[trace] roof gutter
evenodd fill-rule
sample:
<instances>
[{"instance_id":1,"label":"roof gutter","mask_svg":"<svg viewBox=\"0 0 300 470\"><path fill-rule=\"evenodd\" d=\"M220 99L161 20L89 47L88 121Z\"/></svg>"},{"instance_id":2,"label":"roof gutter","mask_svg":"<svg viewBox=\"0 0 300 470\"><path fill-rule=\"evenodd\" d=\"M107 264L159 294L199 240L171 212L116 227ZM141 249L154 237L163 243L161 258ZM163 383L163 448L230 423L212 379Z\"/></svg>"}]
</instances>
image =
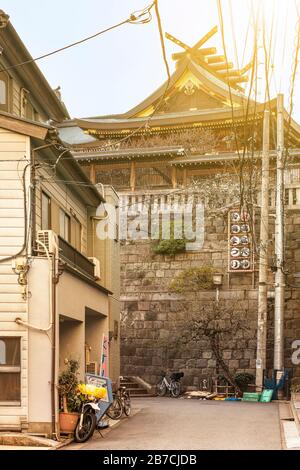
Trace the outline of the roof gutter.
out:
<instances>
[{"instance_id":1,"label":"roof gutter","mask_svg":"<svg viewBox=\"0 0 300 470\"><path fill-rule=\"evenodd\" d=\"M65 148L58 137L55 129L53 129L48 132L48 138L46 142L50 144L43 149L42 148L39 157L42 161L44 156L48 160L53 161L53 165L57 163L56 170L58 182L61 178L62 185L67 180L70 186L80 199L82 199L87 206L97 207L106 200L103 197L87 176L80 165L75 159L69 150ZM40 142L34 139L33 140L34 144L35 144L33 148L39 146Z\"/></svg>"}]
</instances>

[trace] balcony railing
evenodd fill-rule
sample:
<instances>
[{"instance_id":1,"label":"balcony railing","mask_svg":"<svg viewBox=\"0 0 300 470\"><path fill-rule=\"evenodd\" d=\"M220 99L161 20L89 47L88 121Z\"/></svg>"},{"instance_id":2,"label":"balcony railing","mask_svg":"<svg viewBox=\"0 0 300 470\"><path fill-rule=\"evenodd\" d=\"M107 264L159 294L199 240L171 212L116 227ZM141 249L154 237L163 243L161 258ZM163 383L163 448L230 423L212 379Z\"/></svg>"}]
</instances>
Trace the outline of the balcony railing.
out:
<instances>
[{"instance_id":1,"label":"balcony railing","mask_svg":"<svg viewBox=\"0 0 300 470\"><path fill-rule=\"evenodd\" d=\"M285 205L289 210L293 209L298 210L300 209L300 185L299 183L296 183L292 184L285 184L284 199ZM276 190L272 189L269 194L269 204L271 208L275 208L276 206L276 196L275 191ZM259 205L260 203L260 196L258 199Z\"/></svg>"},{"instance_id":2,"label":"balcony railing","mask_svg":"<svg viewBox=\"0 0 300 470\"><path fill-rule=\"evenodd\" d=\"M90 260L77 250L65 240L59 236L59 241L60 257L70 265L75 268L83 274L88 275L89 277L94 279L94 264Z\"/></svg>"}]
</instances>

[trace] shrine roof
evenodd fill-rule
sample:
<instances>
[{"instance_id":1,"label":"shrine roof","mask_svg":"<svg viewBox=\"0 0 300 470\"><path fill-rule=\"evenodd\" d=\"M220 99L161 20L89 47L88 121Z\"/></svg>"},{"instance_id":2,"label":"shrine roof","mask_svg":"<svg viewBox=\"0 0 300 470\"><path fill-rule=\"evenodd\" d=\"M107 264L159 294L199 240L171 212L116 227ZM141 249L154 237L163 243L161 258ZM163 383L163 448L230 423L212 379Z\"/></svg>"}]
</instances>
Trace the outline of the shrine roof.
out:
<instances>
[{"instance_id":1,"label":"shrine roof","mask_svg":"<svg viewBox=\"0 0 300 470\"><path fill-rule=\"evenodd\" d=\"M73 146L89 152L92 146L98 147L98 153L102 151L101 139L126 139L130 136L146 136L148 131L155 133L162 133L201 127L211 129L238 127L262 119L264 110L268 107L275 117L277 110L277 100L273 99L268 103L261 103L250 98L240 85L248 81L248 71L253 77L253 61L240 69L235 70L233 64L223 55L217 55L216 47L202 47L218 31L216 26L191 47L167 33L166 37L182 48L183 52L176 53L172 55L176 62L176 68L169 81L167 81L144 100L125 113L74 119L65 121L58 126L61 137L65 142ZM291 130L294 140L300 140L300 127L295 121L291 119ZM289 115L285 110L285 120L289 121Z\"/></svg>"},{"instance_id":2,"label":"shrine roof","mask_svg":"<svg viewBox=\"0 0 300 470\"><path fill-rule=\"evenodd\" d=\"M79 152L74 151L72 152L76 160L80 162L98 161L99 160L128 159L126 160L135 159L141 157L143 158L148 157L164 157L173 158L176 156L181 156L185 155L185 149L181 146L173 146L169 147L158 147L135 149L131 149L109 150L100 152L91 150L90 152Z\"/></svg>"}]
</instances>

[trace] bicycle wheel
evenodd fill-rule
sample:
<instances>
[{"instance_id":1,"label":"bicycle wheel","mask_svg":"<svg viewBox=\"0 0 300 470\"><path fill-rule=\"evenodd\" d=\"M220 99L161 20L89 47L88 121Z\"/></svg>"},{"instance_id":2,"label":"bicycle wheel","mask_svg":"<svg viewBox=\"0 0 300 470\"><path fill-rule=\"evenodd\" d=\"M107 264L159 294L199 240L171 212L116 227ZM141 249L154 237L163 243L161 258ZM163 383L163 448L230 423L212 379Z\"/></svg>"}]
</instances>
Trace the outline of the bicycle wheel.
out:
<instances>
[{"instance_id":1,"label":"bicycle wheel","mask_svg":"<svg viewBox=\"0 0 300 470\"><path fill-rule=\"evenodd\" d=\"M171 383L171 395L176 398L180 395L181 390L180 386L180 382L175 381Z\"/></svg>"},{"instance_id":2,"label":"bicycle wheel","mask_svg":"<svg viewBox=\"0 0 300 470\"><path fill-rule=\"evenodd\" d=\"M90 410L88 410L84 412L81 428L79 430L79 426L80 420L79 420L75 429L74 436L75 441L79 443L81 443L85 442L93 435L96 425L96 417L94 412Z\"/></svg>"},{"instance_id":3,"label":"bicycle wheel","mask_svg":"<svg viewBox=\"0 0 300 470\"><path fill-rule=\"evenodd\" d=\"M131 401L130 396L128 392L125 392L123 396L123 406L124 412L127 417L130 415L131 411Z\"/></svg>"},{"instance_id":4,"label":"bicycle wheel","mask_svg":"<svg viewBox=\"0 0 300 470\"><path fill-rule=\"evenodd\" d=\"M107 416L112 419L114 420L118 420L122 415L123 409L122 403L119 397L114 397L113 402L109 408L106 412Z\"/></svg>"},{"instance_id":5,"label":"bicycle wheel","mask_svg":"<svg viewBox=\"0 0 300 470\"><path fill-rule=\"evenodd\" d=\"M166 385L164 382L165 381L160 381L156 386L156 394L161 397L162 397L166 394L167 390Z\"/></svg>"}]
</instances>

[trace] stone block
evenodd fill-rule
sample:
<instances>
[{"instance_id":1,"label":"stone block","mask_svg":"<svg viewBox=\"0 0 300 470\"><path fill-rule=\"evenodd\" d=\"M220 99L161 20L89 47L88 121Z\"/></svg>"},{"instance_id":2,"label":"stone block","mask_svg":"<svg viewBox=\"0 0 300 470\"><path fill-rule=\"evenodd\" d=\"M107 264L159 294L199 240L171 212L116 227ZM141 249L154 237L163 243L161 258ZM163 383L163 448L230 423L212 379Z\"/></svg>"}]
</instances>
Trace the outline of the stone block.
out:
<instances>
[{"instance_id":1,"label":"stone block","mask_svg":"<svg viewBox=\"0 0 300 470\"><path fill-rule=\"evenodd\" d=\"M220 293L220 300L244 300L245 296L244 290L221 290Z\"/></svg>"},{"instance_id":2,"label":"stone block","mask_svg":"<svg viewBox=\"0 0 300 470\"><path fill-rule=\"evenodd\" d=\"M242 350L234 349L232 352L232 358L235 359L242 359L244 355L244 352Z\"/></svg>"},{"instance_id":3,"label":"stone block","mask_svg":"<svg viewBox=\"0 0 300 470\"><path fill-rule=\"evenodd\" d=\"M250 360L248 359L241 359L239 362L239 368L241 369L245 369L249 368L250 362Z\"/></svg>"},{"instance_id":4,"label":"stone block","mask_svg":"<svg viewBox=\"0 0 300 470\"><path fill-rule=\"evenodd\" d=\"M207 359L211 359L213 355L211 351L204 351L202 354L202 358Z\"/></svg>"},{"instance_id":5,"label":"stone block","mask_svg":"<svg viewBox=\"0 0 300 470\"><path fill-rule=\"evenodd\" d=\"M206 359L198 359L196 362L196 367L201 368L199 369L206 368L208 367L208 360Z\"/></svg>"},{"instance_id":6,"label":"stone block","mask_svg":"<svg viewBox=\"0 0 300 470\"><path fill-rule=\"evenodd\" d=\"M239 365L239 361L235 359L232 359L228 361L229 367L229 368L233 370L238 369Z\"/></svg>"},{"instance_id":7,"label":"stone block","mask_svg":"<svg viewBox=\"0 0 300 470\"><path fill-rule=\"evenodd\" d=\"M159 278L163 278L164 276L164 270L157 270L156 273L156 277Z\"/></svg>"},{"instance_id":8,"label":"stone block","mask_svg":"<svg viewBox=\"0 0 300 470\"><path fill-rule=\"evenodd\" d=\"M226 350L224 351L223 351L222 355L224 360L226 360L231 359L232 355L232 351L230 350Z\"/></svg>"},{"instance_id":9,"label":"stone block","mask_svg":"<svg viewBox=\"0 0 300 470\"><path fill-rule=\"evenodd\" d=\"M253 359L255 356L255 351L252 349L247 349L245 350L244 351L244 359Z\"/></svg>"},{"instance_id":10,"label":"stone block","mask_svg":"<svg viewBox=\"0 0 300 470\"><path fill-rule=\"evenodd\" d=\"M166 321L167 318L167 314L165 313L157 313L157 320L162 322Z\"/></svg>"},{"instance_id":11,"label":"stone block","mask_svg":"<svg viewBox=\"0 0 300 470\"><path fill-rule=\"evenodd\" d=\"M151 322L157 320L157 312L153 311L148 311L146 312L145 313L145 327L147 327L146 323Z\"/></svg>"},{"instance_id":12,"label":"stone block","mask_svg":"<svg viewBox=\"0 0 300 470\"><path fill-rule=\"evenodd\" d=\"M207 367L210 367L215 368L216 366L216 360L214 359L209 359L207 362Z\"/></svg>"},{"instance_id":13,"label":"stone block","mask_svg":"<svg viewBox=\"0 0 300 470\"><path fill-rule=\"evenodd\" d=\"M157 366L163 367L161 366L163 366L163 362L162 358L157 357L153 357L152 360L152 365Z\"/></svg>"}]
</instances>

